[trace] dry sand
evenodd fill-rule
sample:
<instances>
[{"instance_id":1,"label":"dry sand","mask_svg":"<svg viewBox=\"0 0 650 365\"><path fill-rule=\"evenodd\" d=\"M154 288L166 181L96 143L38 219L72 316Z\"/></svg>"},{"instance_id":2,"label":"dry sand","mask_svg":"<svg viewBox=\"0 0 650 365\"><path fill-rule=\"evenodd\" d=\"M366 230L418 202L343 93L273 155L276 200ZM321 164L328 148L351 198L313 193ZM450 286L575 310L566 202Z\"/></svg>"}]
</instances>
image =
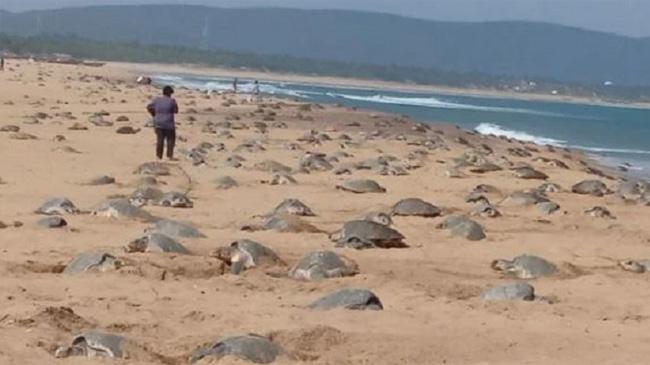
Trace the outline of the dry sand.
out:
<instances>
[{"instance_id":1,"label":"dry sand","mask_svg":"<svg viewBox=\"0 0 650 365\"><path fill-rule=\"evenodd\" d=\"M17 141L7 132L0 132L0 220L10 226L0 230L0 364L30 364L185 363L190 353L200 345L237 333L273 334L289 355L276 361L281 364L640 364L649 359L650 274L633 274L617 267L617 260L650 258L650 207L625 202L614 194L599 198L563 192L548 195L562 207L559 213L543 217L535 207L499 206L502 218L472 217L485 227L487 239L473 243L435 228L444 218L394 217L395 228L405 235L409 249L336 250L326 233L241 232L238 227L252 216L267 213L285 198L299 198L318 215L305 219L323 231L335 232L343 223L372 211L388 209L401 198L419 197L444 209L445 215L469 213L473 208L464 198L478 184L492 184L507 193L539 186L542 181L516 179L509 170L451 178L445 173L454 158L471 149L456 140L460 136L475 146L486 144L495 149L489 160L504 155L513 163L528 162L567 190L580 180L596 178L584 171L580 154L537 147L532 157L520 158L507 155L506 148L535 146L468 134L449 126L433 126L431 131L413 132L414 122L392 116L329 106L307 108L291 101L263 100L265 114L254 113L258 105L243 102L247 96L226 96L236 103L226 108L222 98L179 89L175 95L182 109L178 119L179 149L190 149L202 142L224 143L227 150L210 152L204 165L195 166L180 154L170 177L162 177L163 190L188 190L195 207L190 209L146 207L153 215L191 222L208 236L202 239L179 239L194 255L126 254L121 247L141 235L150 224L78 214L65 216L69 227L49 230L37 227L35 209L49 197L66 196L84 211L110 196L131 194L138 176L132 173L137 166L154 158L154 134L143 126L148 119L143 106L158 91L152 87L135 85L121 66L97 68L9 61L8 70L0 73L0 127L13 124L38 139ZM311 250L331 249L357 261L361 273L353 277L307 282L266 275L274 269L256 268L237 276L227 273L208 252L241 238L251 238L272 247L290 266ZM388 190L382 194L352 194L334 188L349 176L337 176L331 171L293 174L299 184L272 186L259 181L271 179L271 173L255 170L254 164L271 158L295 169L305 151L350 154L335 166L388 154L403 160L415 150L426 150L421 168L409 170L408 176L383 176L372 170L354 170L352 178L373 178ZM544 301L485 302L479 296L484 289L514 281L490 269L490 261L527 253L542 256L571 273L530 281ZM73 358L58 360L52 355L58 345L69 343L75 334L92 328L122 335L147 348L125 360ZM304 306L337 288L368 287L382 299L384 311L313 311ZM57 272L80 252L102 249L140 265L143 269L69 276ZM247 129L232 129L233 140L201 132L208 121L219 123L236 115ZM237 153L246 158L241 168L226 167L224 161L240 143L249 140L260 140L266 151ZM295 141L312 128L333 138L318 145ZM288 124L288 129L270 127L265 135L250 126L264 117ZM597 205L606 206L617 219L592 218L582 211ZM431 149L406 143L440 136L448 149ZM219 176L232 176L241 186L217 191L212 181ZM118 184L89 186L79 184L98 175L113 175ZM89 116L102 110L111 114L103 118L116 123L108 128L88 123ZM561 159L569 165L568 171L532 160L538 156ZM116 128L128 125L143 129L136 135L117 135ZM357 143L347 143L337 137L345 131ZM218 364L245 363L238 359L224 358ZM88 130L68 130L76 122L86 125ZM286 143L297 143L302 150L287 150ZM31 124L37 111L49 115ZM128 122L115 122L120 115L130 118ZM65 135L65 141L53 141L55 135ZM618 182L602 179L612 189ZM80 153L64 152L67 145ZM406 142L394 138L402 133ZM370 138L376 130L383 135Z\"/></svg>"}]
</instances>

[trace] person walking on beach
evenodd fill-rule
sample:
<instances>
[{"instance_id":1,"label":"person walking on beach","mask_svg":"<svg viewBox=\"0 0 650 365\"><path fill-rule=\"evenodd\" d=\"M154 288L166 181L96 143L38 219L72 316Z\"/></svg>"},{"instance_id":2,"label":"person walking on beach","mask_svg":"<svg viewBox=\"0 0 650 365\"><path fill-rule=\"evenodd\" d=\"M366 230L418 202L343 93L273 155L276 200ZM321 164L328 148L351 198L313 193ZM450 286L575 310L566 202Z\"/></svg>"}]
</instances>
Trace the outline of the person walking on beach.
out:
<instances>
[{"instance_id":1,"label":"person walking on beach","mask_svg":"<svg viewBox=\"0 0 650 365\"><path fill-rule=\"evenodd\" d=\"M167 148L166 155L169 160L174 160L174 149L176 137L175 115L179 112L178 106L176 101L172 96L175 90L170 86L163 87L163 95L153 99L151 103L147 105L147 110L154 118L154 127L157 138L156 151L156 155L159 160L163 158L164 145L166 142Z\"/></svg>"},{"instance_id":2,"label":"person walking on beach","mask_svg":"<svg viewBox=\"0 0 650 365\"><path fill-rule=\"evenodd\" d=\"M4 71L5 65L5 61L4 57L0 57L0 71Z\"/></svg>"},{"instance_id":3,"label":"person walking on beach","mask_svg":"<svg viewBox=\"0 0 650 365\"><path fill-rule=\"evenodd\" d=\"M236 76L233 81L233 92L236 94L238 90L238 79Z\"/></svg>"}]
</instances>

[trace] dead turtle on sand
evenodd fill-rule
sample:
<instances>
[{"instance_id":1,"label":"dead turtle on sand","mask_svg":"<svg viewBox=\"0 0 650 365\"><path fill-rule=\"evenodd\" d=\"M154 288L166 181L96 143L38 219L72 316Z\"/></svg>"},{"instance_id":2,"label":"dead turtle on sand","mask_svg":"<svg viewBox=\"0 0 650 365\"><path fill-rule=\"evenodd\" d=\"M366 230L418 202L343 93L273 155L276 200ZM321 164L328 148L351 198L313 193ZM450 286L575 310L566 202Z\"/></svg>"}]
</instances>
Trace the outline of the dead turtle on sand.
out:
<instances>
[{"instance_id":1,"label":"dead turtle on sand","mask_svg":"<svg viewBox=\"0 0 650 365\"><path fill-rule=\"evenodd\" d=\"M284 214L300 216L315 216L312 210L306 205L297 199L286 199L278 205L273 211L273 213L278 214Z\"/></svg>"},{"instance_id":2,"label":"dead turtle on sand","mask_svg":"<svg viewBox=\"0 0 650 365\"><path fill-rule=\"evenodd\" d=\"M286 263L270 248L260 243L251 240L243 239L231 243L229 246L219 247L209 255L218 259L230 266L231 273L235 274L239 274L243 271L255 267L270 265L277 265L286 266Z\"/></svg>"},{"instance_id":3,"label":"dead turtle on sand","mask_svg":"<svg viewBox=\"0 0 650 365\"><path fill-rule=\"evenodd\" d=\"M154 227L147 229L147 232L152 233L160 233L171 237L190 238L205 238L206 236L195 227L191 224L167 219L164 219L157 221Z\"/></svg>"},{"instance_id":4,"label":"dead turtle on sand","mask_svg":"<svg viewBox=\"0 0 650 365\"><path fill-rule=\"evenodd\" d=\"M350 310L383 310L383 306L378 296L371 291L366 289L341 289L327 295L317 300L308 306L312 309L325 310L337 309L340 308Z\"/></svg>"},{"instance_id":5,"label":"dead turtle on sand","mask_svg":"<svg viewBox=\"0 0 650 365\"><path fill-rule=\"evenodd\" d=\"M73 203L68 199L64 197L56 197L48 200L39 207L35 212L36 214L51 215L76 214L80 212Z\"/></svg>"},{"instance_id":6,"label":"dead turtle on sand","mask_svg":"<svg viewBox=\"0 0 650 365\"><path fill-rule=\"evenodd\" d=\"M130 203L136 207L140 207L151 204L160 199L161 199L164 194L162 190L159 189L152 186L143 186L137 188L128 198Z\"/></svg>"},{"instance_id":7,"label":"dead turtle on sand","mask_svg":"<svg viewBox=\"0 0 650 365\"><path fill-rule=\"evenodd\" d=\"M62 346L58 348L55 353L55 357L60 358L65 358L73 356L82 356L90 358L100 357L117 358L123 358L125 354L124 344L127 340L122 336L94 331L91 331L75 337L72 342L71 346Z\"/></svg>"},{"instance_id":8,"label":"dead turtle on sand","mask_svg":"<svg viewBox=\"0 0 650 365\"><path fill-rule=\"evenodd\" d=\"M402 241L405 237L397 231L385 225L367 220L358 220L345 223L342 230L330 237L337 242L336 247L344 247L357 249L376 248L400 248L409 247Z\"/></svg>"},{"instance_id":9,"label":"dead turtle on sand","mask_svg":"<svg viewBox=\"0 0 650 365\"><path fill-rule=\"evenodd\" d=\"M152 222L158 219L143 209L142 209L133 205L126 199L109 199L100 203L91 210L91 214L95 216L99 216L111 218L131 219L148 222Z\"/></svg>"},{"instance_id":10,"label":"dead turtle on sand","mask_svg":"<svg viewBox=\"0 0 650 365\"><path fill-rule=\"evenodd\" d=\"M171 238L163 234L157 233L151 233L128 243L125 248L125 251L129 253L142 252L162 252L166 253L189 254L189 251L182 244Z\"/></svg>"},{"instance_id":11,"label":"dead turtle on sand","mask_svg":"<svg viewBox=\"0 0 650 365\"><path fill-rule=\"evenodd\" d=\"M267 338L256 334L250 334L246 335L226 338L209 346L198 349L191 354L190 362L194 363L208 357L219 359L226 356L233 356L240 359L259 364L268 364L274 362L284 351L280 346L271 341Z\"/></svg>"},{"instance_id":12,"label":"dead turtle on sand","mask_svg":"<svg viewBox=\"0 0 650 365\"><path fill-rule=\"evenodd\" d=\"M511 260L503 260L505 259L494 260L491 264L492 269L498 271L514 276L521 279L533 279L553 275L557 270L556 265L540 257L531 255L520 255Z\"/></svg>"},{"instance_id":13,"label":"dead turtle on sand","mask_svg":"<svg viewBox=\"0 0 650 365\"><path fill-rule=\"evenodd\" d=\"M391 213L394 216L409 216L432 217L436 217L441 215L442 213L441 209L437 207L430 203L418 198L408 198L400 201L393 206Z\"/></svg>"},{"instance_id":14,"label":"dead turtle on sand","mask_svg":"<svg viewBox=\"0 0 650 365\"><path fill-rule=\"evenodd\" d=\"M340 190L361 194L364 193L382 193L386 192L386 189L373 180L365 179L359 180L347 180L340 184L335 187Z\"/></svg>"},{"instance_id":15,"label":"dead turtle on sand","mask_svg":"<svg viewBox=\"0 0 650 365\"><path fill-rule=\"evenodd\" d=\"M178 208L193 208L193 202L186 194L178 192L167 192L160 197L154 204L165 207Z\"/></svg>"},{"instance_id":16,"label":"dead turtle on sand","mask_svg":"<svg viewBox=\"0 0 650 365\"><path fill-rule=\"evenodd\" d=\"M112 255L104 252L87 252L78 255L67 264L63 272L65 274L76 274L90 272L105 272L118 270L122 265L121 261Z\"/></svg>"},{"instance_id":17,"label":"dead turtle on sand","mask_svg":"<svg viewBox=\"0 0 650 365\"><path fill-rule=\"evenodd\" d=\"M442 223L437 226L437 228L449 230L453 236L463 237L464 238L471 241L478 241L486 238L483 227L481 225L474 221L465 217L459 216L450 216Z\"/></svg>"},{"instance_id":18,"label":"dead turtle on sand","mask_svg":"<svg viewBox=\"0 0 650 365\"><path fill-rule=\"evenodd\" d=\"M320 280L330 278L337 278L349 276L353 276L359 273L359 269L357 263L346 257L331 251L317 251L308 254L301 259L288 273L289 277L294 279L311 281L314 280Z\"/></svg>"}]
</instances>

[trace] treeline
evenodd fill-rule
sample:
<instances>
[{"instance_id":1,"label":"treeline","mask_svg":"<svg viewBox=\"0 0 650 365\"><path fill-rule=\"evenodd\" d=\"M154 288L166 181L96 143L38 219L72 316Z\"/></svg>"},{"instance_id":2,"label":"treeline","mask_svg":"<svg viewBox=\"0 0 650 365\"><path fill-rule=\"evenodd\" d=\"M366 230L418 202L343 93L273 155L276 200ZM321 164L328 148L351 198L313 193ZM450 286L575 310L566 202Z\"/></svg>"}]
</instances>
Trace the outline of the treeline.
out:
<instances>
[{"instance_id":1,"label":"treeline","mask_svg":"<svg viewBox=\"0 0 650 365\"><path fill-rule=\"evenodd\" d=\"M76 58L123 62L183 64L192 64L230 68L245 68L251 70L319 76L326 76L400 82L427 85L511 91L517 91L523 93L549 93L554 90L563 95L569 95L595 97L617 101L650 101L650 88L638 88L607 86L589 86L574 84L564 84L551 80L534 80L534 87L529 87L531 80L523 80L507 77L499 77L476 73L460 73L414 67L367 65L315 60L286 56L259 55L227 51L200 50L192 48L154 45L143 45L135 42L125 43L91 41L73 36L61 37L48 36L22 37L4 34L0 34L0 51L26 56L41 56L63 53Z\"/></svg>"}]
</instances>

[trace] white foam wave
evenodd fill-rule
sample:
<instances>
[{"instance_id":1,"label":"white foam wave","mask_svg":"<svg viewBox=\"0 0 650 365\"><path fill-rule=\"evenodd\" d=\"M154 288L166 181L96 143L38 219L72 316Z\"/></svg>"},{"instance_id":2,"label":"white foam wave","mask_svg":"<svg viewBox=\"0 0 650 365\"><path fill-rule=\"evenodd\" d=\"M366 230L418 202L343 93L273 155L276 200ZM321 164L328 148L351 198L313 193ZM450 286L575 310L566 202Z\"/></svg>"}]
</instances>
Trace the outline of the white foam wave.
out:
<instances>
[{"instance_id":1,"label":"white foam wave","mask_svg":"<svg viewBox=\"0 0 650 365\"><path fill-rule=\"evenodd\" d=\"M590 152L601 153L628 154L650 155L650 150L630 149L617 148L597 147L578 145L567 145L567 141L532 135L525 132L506 129L498 125L490 123L480 123L474 130L485 135L491 135L502 136L527 142L533 142L542 145L552 145L562 147L569 147Z\"/></svg>"},{"instance_id":2,"label":"white foam wave","mask_svg":"<svg viewBox=\"0 0 650 365\"><path fill-rule=\"evenodd\" d=\"M490 135L501 136L518 140L528 142L532 142L543 145L565 146L566 141L532 135L525 132L505 129L498 125L490 123L480 123L474 130L485 135Z\"/></svg>"},{"instance_id":3,"label":"white foam wave","mask_svg":"<svg viewBox=\"0 0 650 365\"><path fill-rule=\"evenodd\" d=\"M382 95L363 96L347 94L328 93L327 95L332 97L358 101L362 101L376 103L400 105L425 107L443 109L450 109L465 110L495 112L512 113L532 114L556 117L561 117L565 115L538 111L528 109L497 107L481 106L477 105L448 102L437 98L431 97L421 98L423 97L397 97Z\"/></svg>"}]
</instances>

